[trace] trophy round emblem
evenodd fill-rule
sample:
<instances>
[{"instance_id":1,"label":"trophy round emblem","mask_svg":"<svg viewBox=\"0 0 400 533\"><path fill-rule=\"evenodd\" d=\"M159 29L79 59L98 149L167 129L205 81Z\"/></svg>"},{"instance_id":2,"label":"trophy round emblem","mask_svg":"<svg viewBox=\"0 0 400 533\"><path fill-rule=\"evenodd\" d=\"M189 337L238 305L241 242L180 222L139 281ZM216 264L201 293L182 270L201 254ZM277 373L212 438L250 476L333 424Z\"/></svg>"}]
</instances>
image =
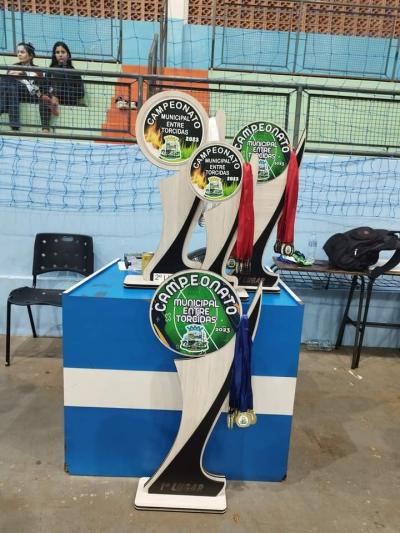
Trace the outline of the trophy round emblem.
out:
<instances>
[{"instance_id":1,"label":"trophy round emblem","mask_svg":"<svg viewBox=\"0 0 400 533\"><path fill-rule=\"evenodd\" d=\"M289 162L290 156L290 142L287 133L281 128L273 123L262 121L258 121L245 125L235 136L232 144L241 152L245 162L249 162L253 153L257 154L259 160L258 181L270 181L278 177L286 168Z\"/></svg>"},{"instance_id":2,"label":"trophy round emblem","mask_svg":"<svg viewBox=\"0 0 400 533\"><path fill-rule=\"evenodd\" d=\"M136 137L140 148L147 158L158 166L167 169L176 168L186 163L192 155L205 141L207 137L208 119L206 112L199 102L187 93L176 91L164 91L153 96L146 101L139 111L136 123Z\"/></svg>"},{"instance_id":3,"label":"trophy round emblem","mask_svg":"<svg viewBox=\"0 0 400 533\"><path fill-rule=\"evenodd\" d=\"M168 278L155 292L150 307L150 321L154 332L160 341L168 348L184 356L199 356L211 353L222 348L233 338L239 325L241 314L241 305L240 300L233 288L224 278L211 272L205 271L188 270L180 272Z\"/></svg>"},{"instance_id":4,"label":"trophy round emblem","mask_svg":"<svg viewBox=\"0 0 400 533\"><path fill-rule=\"evenodd\" d=\"M243 169L243 160L240 152L227 143L218 143L207 143L194 153L189 164L190 183L194 190L197 196L204 200L212 202L219 202L224 201L232 197L239 192L241 186Z\"/></svg>"}]
</instances>

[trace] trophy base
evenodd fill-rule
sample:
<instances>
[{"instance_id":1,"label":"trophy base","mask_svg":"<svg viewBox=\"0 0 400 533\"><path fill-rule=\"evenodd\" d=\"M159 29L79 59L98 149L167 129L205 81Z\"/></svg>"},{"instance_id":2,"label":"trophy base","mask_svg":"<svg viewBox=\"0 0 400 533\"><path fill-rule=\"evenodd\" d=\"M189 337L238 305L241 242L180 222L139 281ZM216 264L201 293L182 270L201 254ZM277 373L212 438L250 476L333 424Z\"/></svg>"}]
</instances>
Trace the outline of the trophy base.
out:
<instances>
[{"instance_id":1,"label":"trophy base","mask_svg":"<svg viewBox=\"0 0 400 533\"><path fill-rule=\"evenodd\" d=\"M155 280L144 280L142 274L136 275L129 275L125 276L124 281L124 288L156 288L172 274L155 274ZM244 300L249 297L247 290L243 287L237 287L236 291L239 298Z\"/></svg>"},{"instance_id":2,"label":"trophy base","mask_svg":"<svg viewBox=\"0 0 400 533\"><path fill-rule=\"evenodd\" d=\"M135 500L135 508L139 510L152 510L184 512L224 513L227 508L225 489L219 495L214 497L210 496L199 496L172 494L166 494L148 493L144 486L150 477L144 477L139 479Z\"/></svg>"},{"instance_id":3,"label":"trophy base","mask_svg":"<svg viewBox=\"0 0 400 533\"><path fill-rule=\"evenodd\" d=\"M172 274L157 274L154 280L147 280L143 279L143 275L139 274L133 275L134 274L125 276L124 281L124 288L155 288L159 286L165 279Z\"/></svg>"},{"instance_id":4,"label":"trophy base","mask_svg":"<svg viewBox=\"0 0 400 533\"><path fill-rule=\"evenodd\" d=\"M265 293L271 293L275 294L280 293L280 287L276 286L278 287L263 287L262 290ZM248 284L250 285L242 286L241 285L240 289L247 291L253 292L256 291L257 287L254 283L254 285Z\"/></svg>"},{"instance_id":5,"label":"trophy base","mask_svg":"<svg viewBox=\"0 0 400 533\"><path fill-rule=\"evenodd\" d=\"M257 270L256 272L242 273L236 274L238 278L238 283L240 287L246 290L255 290L259 285L262 281L262 288L263 292L269 292L276 293L281 291L279 286L280 280L279 274L273 272L266 266L264 271Z\"/></svg>"},{"instance_id":6,"label":"trophy base","mask_svg":"<svg viewBox=\"0 0 400 533\"><path fill-rule=\"evenodd\" d=\"M247 278L239 278L239 289L246 291L253 291L257 289L258 285L262 279L257 277L249 277ZM281 291L279 285L269 286L264 284L262 287L263 292L278 293Z\"/></svg>"}]
</instances>

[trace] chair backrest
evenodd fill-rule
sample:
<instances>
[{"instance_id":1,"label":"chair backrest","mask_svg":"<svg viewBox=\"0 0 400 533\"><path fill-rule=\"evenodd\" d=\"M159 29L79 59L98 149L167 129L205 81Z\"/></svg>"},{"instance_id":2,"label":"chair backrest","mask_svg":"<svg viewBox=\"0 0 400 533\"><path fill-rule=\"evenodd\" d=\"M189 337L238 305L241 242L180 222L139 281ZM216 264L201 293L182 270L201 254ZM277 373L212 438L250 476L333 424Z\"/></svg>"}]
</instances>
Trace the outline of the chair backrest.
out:
<instances>
[{"instance_id":1,"label":"chair backrest","mask_svg":"<svg viewBox=\"0 0 400 533\"><path fill-rule=\"evenodd\" d=\"M57 233L40 233L36 235L34 247L34 253L32 273L34 287L36 283L36 276L44 273L56 271L66 271L75 272L87 276L93 273L93 240L91 236Z\"/></svg>"}]
</instances>

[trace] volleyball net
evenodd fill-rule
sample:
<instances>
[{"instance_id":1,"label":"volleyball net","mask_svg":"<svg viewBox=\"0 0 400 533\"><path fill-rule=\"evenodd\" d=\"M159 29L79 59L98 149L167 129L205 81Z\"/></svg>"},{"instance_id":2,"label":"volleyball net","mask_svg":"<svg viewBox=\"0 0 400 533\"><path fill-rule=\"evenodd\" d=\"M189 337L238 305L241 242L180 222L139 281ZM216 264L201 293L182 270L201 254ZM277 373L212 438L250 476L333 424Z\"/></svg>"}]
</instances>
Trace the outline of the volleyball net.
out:
<instances>
[{"instance_id":1,"label":"volleyball net","mask_svg":"<svg viewBox=\"0 0 400 533\"><path fill-rule=\"evenodd\" d=\"M158 30L163 4L162 0L149 3L144 1L134 2L123 0L116 2L95 2L88 0L77 2L68 2L57 0L50 2L43 0L4 0L0 5L0 53L14 54L17 42L33 42L38 56L50 57L54 42L61 41L67 43L74 59L114 63L130 62L132 64L145 64L154 35ZM127 55L123 58L123 46L127 48ZM134 61L127 61L130 57Z\"/></svg>"},{"instance_id":2,"label":"volleyball net","mask_svg":"<svg viewBox=\"0 0 400 533\"><path fill-rule=\"evenodd\" d=\"M0 139L0 207L71 212L132 212L138 210L160 209L158 182L171 173L158 168L147 161L136 145L88 143L55 140L51 141L10 138ZM375 218L400 218L400 159L365 156L339 156L332 154L305 154L301 170L298 214L306 217L319 216L342 217Z\"/></svg>"},{"instance_id":3,"label":"volleyball net","mask_svg":"<svg viewBox=\"0 0 400 533\"><path fill-rule=\"evenodd\" d=\"M87 143L56 140L38 140L7 138L0 138L0 206L28 209L55 210L69 212L79 211L96 212L130 212L140 209L160 208L158 181L170 174L166 171L159 169L146 160L136 145Z\"/></svg>"},{"instance_id":4,"label":"volleyball net","mask_svg":"<svg viewBox=\"0 0 400 533\"><path fill-rule=\"evenodd\" d=\"M392 80L399 79L400 73L399 45L400 31L400 7L397 2L378 2L372 0L356 3L345 0L269 0L252 2L205 0L187 2L187 9L178 10L179 1L167 18L167 0L146 1L94 2L87 0L76 2L33 0L5 1L0 6L0 53L13 53L18 41L31 41L36 47L38 54L48 57L55 41L66 41L76 59L146 66L155 34L159 36L160 55L165 56L165 67L190 69L227 69L239 75L243 72L281 73Z\"/></svg>"},{"instance_id":5,"label":"volleyball net","mask_svg":"<svg viewBox=\"0 0 400 533\"><path fill-rule=\"evenodd\" d=\"M400 8L397 2L381 3L371 0L353 3L348 0L338 0L334 2L329 0L290 0L286 1L244 2L236 0L216 3L211 17L201 11L197 5L193 4L190 20L195 23L211 24L213 28L211 67L241 71L252 71L327 74L332 76L367 77L386 79L399 78L399 64L397 55L399 32Z\"/></svg>"},{"instance_id":6,"label":"volleyball net","mask_svg":"<svg viewBox=\"0 0 400 533\"><path fill-rule=\"evenodd\" d=\"M206 69L203 82L167 80L157 80L156 90L179 89L190 93L203 105L210 116L222 108L227 114L227 141L245 124L263 118L284 127L294 143L303 130L307 130L306 152L301 173L298 213L305 216L398 217L400 158L400 95L395 83L378 81L398 79L399 16L397 7L374 6L368 1L364 7L353 6L344 0L329 2L291 0L260 3L189 2L188 21L169 21L167 65ZM65 106L58 117L51 118L52 134L71 138L70 142L51 138L38 140L32 137L41 128L37 107L21 103L21 116L31 128L26 139L9 136L0 137L0 206L19 208L79 211L129 212L138 209L159 209L158 181L169 174L148 163L135 145L110 144L108 138L134 141L136 110L129 105L140 97L144 100L150 93L150 80L114 62L121 61L131 65L145 64L154 34L158 31L162 0L152 3L123 1L115 4L83 2L79 12L76 2L70 8L64 2L44 3L24 1L19 3L19 11L12 11L10 2L5 1L0 13L0 24L6 31L0 34L0 51L13 51L13 41L28 40L35 44L38 52L48 56L54 41L64 39L70 46L78 68L86 68L84 60L102 60L95 67L101 74L85 72L85 100L76 106ZM119 109L117 103L119 96L128 97L129 109ZM4 113L0 119L0 133L9 129L8 119ZM48 60L43 58L39 66L48 66ZM92 140L79 143L79 136ZM349 76L366 78L357 81Z\"/></svg>"}]
</instances>

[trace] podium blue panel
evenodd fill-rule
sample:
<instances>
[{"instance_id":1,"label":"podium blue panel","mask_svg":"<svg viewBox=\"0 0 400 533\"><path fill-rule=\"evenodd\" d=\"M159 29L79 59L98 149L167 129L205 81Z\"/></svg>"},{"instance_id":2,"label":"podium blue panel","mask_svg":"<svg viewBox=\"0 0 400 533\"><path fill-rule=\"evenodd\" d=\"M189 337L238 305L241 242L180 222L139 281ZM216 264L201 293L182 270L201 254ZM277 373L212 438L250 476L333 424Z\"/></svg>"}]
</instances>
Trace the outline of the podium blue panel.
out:
<instances>
[{"instance_id":1,"label":"podium blue panel","mask_svg":"<svg viewBox=\"0 0 400 533\"><path fill-rule=\"evenodd\" d=\"M179 426L181 402L179 384L174 363L174 354L162 345L152 331L149 319L149 306L153 293L152 289L125 289L122 284L126 273L119 271L117 264L112 264L63 296L65 420L65 460L68 473L79 475L126 476L149 476L155 471L172 445ZM229 430L226 425L226 414L222 412L205 449L204 465L209 472L225 474L228 479L278 481L286 478L303 309L301 302L282 286L280 293L263 295L260 323L254 345L252 370L255 409L258 416L257 424L249 428Z\"/></svg>"}]
</instances>

